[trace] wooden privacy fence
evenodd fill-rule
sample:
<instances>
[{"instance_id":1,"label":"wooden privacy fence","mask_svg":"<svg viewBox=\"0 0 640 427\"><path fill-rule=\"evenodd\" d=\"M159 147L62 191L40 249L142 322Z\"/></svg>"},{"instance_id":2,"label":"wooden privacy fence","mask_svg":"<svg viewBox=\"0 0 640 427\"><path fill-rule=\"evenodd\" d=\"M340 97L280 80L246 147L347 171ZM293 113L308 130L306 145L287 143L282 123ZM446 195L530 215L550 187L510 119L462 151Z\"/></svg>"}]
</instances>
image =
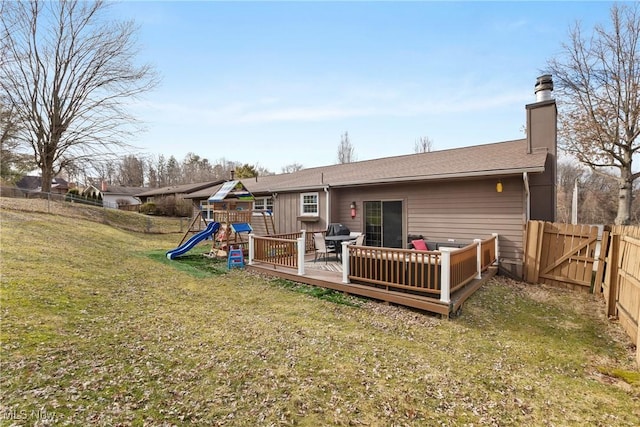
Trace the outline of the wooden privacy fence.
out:
<instances>
[{"instance_id":1,"label":"wooden privacy fence","mask_svg":"<svg viewBox=\"0 0 640 427\"><path fill-rule=\"evenodd\" d=\"M524 277L526 281L585 290L591 290L596 260L596 253L602 243L598 240L599 233L598 226L564 224L539 221L529 221L527 225ZM603 264L605 251L599 251L601 255L598 260L601 268ZM603 275L600 268L598 274Z\"/></svg>"},{"instance_id":2,"label":"wooden privacy fence","mask_svg":"<svg viewBox=\"0 0 640 427\"><path fill-rule=\"evenodd\" d=\"M609 316L618 318L621 325L631 338L637 348L637 362L640 366L640 330L639 326L640 318L640 226L612 226L610 242L606 260L606 269L605 280L597 287L597 291L601 290L603 294Z\"/></svg>"},{"instance_id":3,"label":"wooden privacy fence","mask_svg":"<svg viewBox=\"0 0 640 427\"><path fill-rule=\"evenodd\" d=\"M538 221L529 221L526 232L524 278L528 282L539 283L584 290L603 295L608 315L613 318L617 318L636 346L640 345L640 330L638 326L640 317L640 227L624 226L596 226L563 224ZM637 361L640 366L640 350L637 350Z\"/></svg>"}]
</instances>

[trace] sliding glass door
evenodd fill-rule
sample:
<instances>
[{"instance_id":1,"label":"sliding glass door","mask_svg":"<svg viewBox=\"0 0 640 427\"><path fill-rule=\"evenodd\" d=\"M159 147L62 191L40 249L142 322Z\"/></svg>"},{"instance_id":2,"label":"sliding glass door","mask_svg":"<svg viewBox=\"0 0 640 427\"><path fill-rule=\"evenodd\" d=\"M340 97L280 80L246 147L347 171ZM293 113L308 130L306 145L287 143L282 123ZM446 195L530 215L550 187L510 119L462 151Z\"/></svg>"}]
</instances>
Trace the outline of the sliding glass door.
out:
<instances>
[{"instance_id":1,"label":"sliding glass door","mask_svg":"<svg viewBox=\"0 0 640 427\"><path fill-rule=\"evenodd\" d=\"M365 201L364 206L366 245L372 246L396 248L401 248L403 240L403 205L402 201Z\"/></svg>"}]
</instances>

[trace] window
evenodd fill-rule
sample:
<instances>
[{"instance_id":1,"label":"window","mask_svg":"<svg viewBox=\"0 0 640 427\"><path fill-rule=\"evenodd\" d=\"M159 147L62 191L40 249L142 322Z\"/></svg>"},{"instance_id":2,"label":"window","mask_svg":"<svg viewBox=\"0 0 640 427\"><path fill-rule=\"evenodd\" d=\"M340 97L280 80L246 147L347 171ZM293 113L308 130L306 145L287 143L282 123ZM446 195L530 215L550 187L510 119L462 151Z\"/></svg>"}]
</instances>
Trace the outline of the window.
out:
<instances>
[{"instance_id":1,"label":"window","mask_svg":"<svg viewBox=\"0 0 640 427\"><path fill-rule=\"evenodd\" d=\"M258 210L269 210L273 213L273 197L269 196L267 197L256 197L254 201L253 209Z\"/></svg>"},{"instance_id":2,"label":"window","mask_svg":"<svg viewBox=\"0 0 640 427\"><path fill-rule=\"evenodd\" d=\"M208 200L205 200L200 202L201 210L205 219L208 220L212 220L213 218L213 212L212 212L214 209L213 204L209 204Z\"/></svg>"},{"instance_id":3,"label":"window","mask_svg":"<svg viewBox=\"0 0 640 427\"><path fill-rule=\"evenodd\" d=\"M319 210L318 193L302 193L301 196L301 215L306 216L318 216Z\"/></svg>"}]
</instances>

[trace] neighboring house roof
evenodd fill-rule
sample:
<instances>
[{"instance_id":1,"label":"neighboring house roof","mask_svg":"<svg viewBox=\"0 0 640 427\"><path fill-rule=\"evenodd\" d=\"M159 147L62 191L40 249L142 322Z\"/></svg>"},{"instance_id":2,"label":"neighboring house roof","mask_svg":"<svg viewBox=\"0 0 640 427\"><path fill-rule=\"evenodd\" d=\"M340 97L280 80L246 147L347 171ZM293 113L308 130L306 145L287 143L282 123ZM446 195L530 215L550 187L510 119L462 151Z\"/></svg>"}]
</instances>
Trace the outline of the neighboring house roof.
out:
<instances>
[{"instance_id":1,"label":"neighboring house roof","mask_svg":"<svg viewBox=\"0 0 640 427\"><path fill-rule=\"evenodd\" d=\"M33 190L37 189L41 187L41 177L35 176L24 176L16 182L15 186L22 189Z\"/></svg>"},{"instance_id":2,"label":"neighboring house roof","mask_svg":"<svg viewBox=\"0 0 640 427\"><path fill-rule=\"evenodd\" d=\"M225 181L223 180L219 180L215 181L211 181L200 183L177 185L160 188L146 191L135 194L138 196L146 197L151 196L157 196L175 194L182 194L191 193L198 190L216 185Z\"/></svg>"},{"instance_id":3,"label":"neighboring house roof","mask_svg":"<svg viewBox=\"0 0 640 427\"><path fill-rule=\"evenodd\" d=\"M38 176L24 176L16 183L16 187L23 189L34 190L42 188L42 178ZM68 189L69 186L67 181L65 179L56 177L52 179L52 183L51 188L55 188Z\"/></svg>"},{"instance_id":4,"label":"neighboring house roof","mask_svg":"<svg viewBox=\"0 0 640 427\"><path fill-rule=\"evenodd\" d=\"M142 187L128 187L124 186L108 185L106 191L103 191L103 194L117 195L121 195L136 196L142 192L148 190L148 188Z\"/></svg>"}]
</instances>

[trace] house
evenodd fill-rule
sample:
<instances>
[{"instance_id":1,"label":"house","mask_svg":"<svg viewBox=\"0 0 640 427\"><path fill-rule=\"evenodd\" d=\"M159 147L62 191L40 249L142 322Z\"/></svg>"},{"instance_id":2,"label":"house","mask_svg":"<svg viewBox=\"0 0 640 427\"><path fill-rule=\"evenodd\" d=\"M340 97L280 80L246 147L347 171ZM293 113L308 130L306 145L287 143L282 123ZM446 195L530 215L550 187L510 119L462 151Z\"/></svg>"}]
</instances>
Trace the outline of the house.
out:
<instances>
[{"instance_id":1,"label":"house","mask_svg":"<svg viewBox=\"0 0 640 427\"><path fill-rule=\"evenodd\" d=\"M130 187L110 185L103 181L102 182L99 189L95 185L90 185L83 189L81 194L86 197L98 200L101 199L104 207L117 209L126 206L133 206L141 204L141 199L135 195L147 189L140 187Z\"/></svg>"},{"instance_id":2,"label":"house","mask_svg":"<svg viewBox=\"0 0 640 427\"><path fill-rule=\"evenodd\" d=\"M23 177L16 183L16 187L22 190L29 191L37 192L41 191L42 185L42 178L38 176L30 176L28 175ZM65 194L69 190L70 186L68 182L62 178L56 177L52 179L51 188L51 193L61 194Z\"/></svg>"},{"instance_id":3,"label":"house","mask_svg":"<svg viewBox=\"0 0 640 427\"><path fill-rule=\"evenodd\" d=\"M353 231L366 233L366 246L406 248L412 236L422 236L426 239L454 244L464 243L496 233L499 237L499 262L501 270L517 277L523 277L524 231L526 223L530 219L554 221L556 206L556 104L551 95L553 83L549 74L538 78L535 86L536 102L525 106L527 136L523 139L424 153L399 156L305 169L293 173L244 179L243 183L256 199L256 206L273 209L277 233L325 231L330 223L341 223ZM199 203L215 192L215 187L204 188L185 196Z\"/></svg>"}]
</instances>

